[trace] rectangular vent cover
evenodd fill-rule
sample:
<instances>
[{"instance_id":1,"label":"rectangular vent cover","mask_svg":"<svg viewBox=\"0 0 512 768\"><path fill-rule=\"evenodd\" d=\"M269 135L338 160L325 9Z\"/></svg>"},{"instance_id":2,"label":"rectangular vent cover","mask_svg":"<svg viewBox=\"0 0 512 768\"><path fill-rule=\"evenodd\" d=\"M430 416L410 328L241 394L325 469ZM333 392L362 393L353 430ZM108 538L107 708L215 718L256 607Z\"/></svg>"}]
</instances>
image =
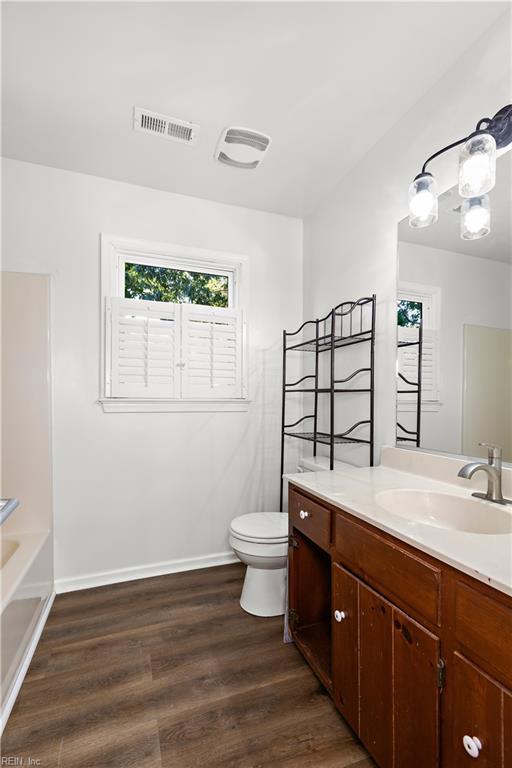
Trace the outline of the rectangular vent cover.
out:
<instances>
[{"instance_id":1,"label":"rectangular vent cover","mask_svg":"<svg viewBox=\"0 0 512 768\"><path fill-rule=\"evenodd\" d=\"M199 130L199 125L144 109L135 107L134 112L134 129L140 131L174 141L191 145L196 143Z\"/></svg>"}]
</instances>

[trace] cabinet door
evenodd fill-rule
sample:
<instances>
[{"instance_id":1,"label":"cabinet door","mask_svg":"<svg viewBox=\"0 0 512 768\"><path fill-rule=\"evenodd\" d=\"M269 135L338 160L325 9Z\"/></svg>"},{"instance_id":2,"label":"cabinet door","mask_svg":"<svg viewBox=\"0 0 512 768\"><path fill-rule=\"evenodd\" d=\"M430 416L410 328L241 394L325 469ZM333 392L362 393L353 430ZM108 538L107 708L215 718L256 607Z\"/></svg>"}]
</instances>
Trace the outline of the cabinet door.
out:
<instances>
[{"instance_id":1,"label":"cabinet door","mask_svg":"<svg viewBox=\"0 0 512 768\"><path fill-rule=\"evenodd\" d=\"M392 664L392 618L393 606L360 582L359 588L360 650L360 738L381 768L391 768L393 760L393 717Z\"/></svg>"},{"instance_id":2,"label":"cabinet door","mask_svg":"<svg viewBox=\"0 0 512 768\"><path fill-rule=\"evenodd\" d=\"M360 644L360 737L381 768L412 768L436 768L439 764L439 705L438 666L440 658L440 642L438 638L373 591L359 583Z\"/></svg>"},{"instance_id":3,"label":"cabinet door","mask_svg":"<svg viewBox=\"0 0 512 768\"><path fill-rule=\"evenodd\" d=\"M452 733L449 745L449 754L446 763L451 768L466 768L476 765L480 768L500 768L502 764L502 689L490 678L474 666L458 653L454 653L452 661L453 665L451 680L452 712ZM468 749L474 752L472 756Z\"/></svg>"},{"instance_id":4,"label":"cabinet door","mask_svg":"<svg viewBox=\"0 0 512 768\"><path fill-rule=\"evenodd\" d=\"M440 660L440 642L438 638L399 610L394 608L393 615L393 696L395 768L436 768L439 764L439 705L440 691L438 683L438 672Z\"/></svg>"},{"instance_id":5,"label":"cabinet door","mask_svg":"<svg viewBox=\"0 0 512 768\"><path fill-rule=\"evenodd\" d=\"M344 717L357 733L359 726L359 702L358 679L359 651L358 646L358 581L346 571L337 564L332 565L332 646L334 699L337 706Z\"/></svg>"},{"instance_id":6,"label":"cabinet door","mask_svg":"<svg viewBox=\"0 0 512 768\"><path fill-rule=\"evenodd\" d=\"M503 720L504 748L504 768L512 768L512 693L506 691L504 694Z\"/></svg>"}]
</instances>

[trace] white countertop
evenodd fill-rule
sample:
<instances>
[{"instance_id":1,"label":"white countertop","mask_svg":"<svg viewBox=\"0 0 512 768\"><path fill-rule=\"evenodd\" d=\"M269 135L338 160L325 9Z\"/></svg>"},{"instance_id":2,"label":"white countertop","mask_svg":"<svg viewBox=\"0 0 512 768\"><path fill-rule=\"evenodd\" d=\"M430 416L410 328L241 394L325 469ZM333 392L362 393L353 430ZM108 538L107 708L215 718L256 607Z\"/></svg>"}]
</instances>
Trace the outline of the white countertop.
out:
<instances>
[{"instance_id":1,"label":"white countertop","mask_svg":"<svg viewBox=\"0 0 512 768\"><path fill-rule=\"evenodd\" d=\"M288 481L327 502L346 511L426 553L503 592L512 595L512 534L493 535L469 533L435 527L396 516L379 505L375 497L381 491L393 489L412 489L445 493L467 497L476 489L470 485L461 489L460 482L452 484L426 476L385 466L362 468L345 464L333 471L307 472L284 475ZM482 502L482 506L493 505L489 502ZM507 507L510 511L512 520L512 507Z\"/></svg>"}]
</instances>

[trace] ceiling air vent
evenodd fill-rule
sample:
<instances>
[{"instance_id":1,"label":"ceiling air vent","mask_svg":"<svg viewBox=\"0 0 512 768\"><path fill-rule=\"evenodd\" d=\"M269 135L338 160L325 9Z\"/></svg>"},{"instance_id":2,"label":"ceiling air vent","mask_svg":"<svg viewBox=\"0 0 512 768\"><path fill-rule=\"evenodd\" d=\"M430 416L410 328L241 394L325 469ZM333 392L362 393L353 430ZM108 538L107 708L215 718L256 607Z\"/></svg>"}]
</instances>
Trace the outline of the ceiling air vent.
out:
<instances>
[{"instance_id":1,"label":"ceiling air vent","mask_svg":"<svg viewBox=\"0 0 512 768\"><path fill-rule=\"evenodd\" d=\"M222 133L216 148L215 156L220 162L233 167L245 169L255 169L260 165L266 154L271 142L270 137L264 134L249 129L237 127L231 127L225 129Z\"/></svg>"},{"instance_id":2,"label":"ceiling air vent","mask_svg":"<svg viewBox=\"0 0 512 768\"><path fill-rule=\"evenodd\" d=\"M134 112L134 129L140 131L174 141L191 145L196 143L199 130L199 126L190 122L140 108L135 107Z\"/></svg>"}]
</instances>

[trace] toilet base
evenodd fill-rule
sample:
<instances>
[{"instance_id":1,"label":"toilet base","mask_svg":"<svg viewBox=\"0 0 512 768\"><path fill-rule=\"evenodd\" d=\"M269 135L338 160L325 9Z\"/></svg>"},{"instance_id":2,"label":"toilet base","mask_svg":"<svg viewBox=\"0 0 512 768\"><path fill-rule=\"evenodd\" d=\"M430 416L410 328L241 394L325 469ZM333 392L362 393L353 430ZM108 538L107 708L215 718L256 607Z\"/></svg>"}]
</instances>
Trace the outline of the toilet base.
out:
<instances>
[{"instance_id":1,"label":"toilet base","mask_svg":"<svg viewBox=\"0 0 512 768\"><path fill-rule=\"evenodd\" d=\"M247 566L240 602L242 609L253 615L264 617L283 615L285 611L286 593L286 568L273 569L269 570Z\"/></svg>"}]
</instances>

